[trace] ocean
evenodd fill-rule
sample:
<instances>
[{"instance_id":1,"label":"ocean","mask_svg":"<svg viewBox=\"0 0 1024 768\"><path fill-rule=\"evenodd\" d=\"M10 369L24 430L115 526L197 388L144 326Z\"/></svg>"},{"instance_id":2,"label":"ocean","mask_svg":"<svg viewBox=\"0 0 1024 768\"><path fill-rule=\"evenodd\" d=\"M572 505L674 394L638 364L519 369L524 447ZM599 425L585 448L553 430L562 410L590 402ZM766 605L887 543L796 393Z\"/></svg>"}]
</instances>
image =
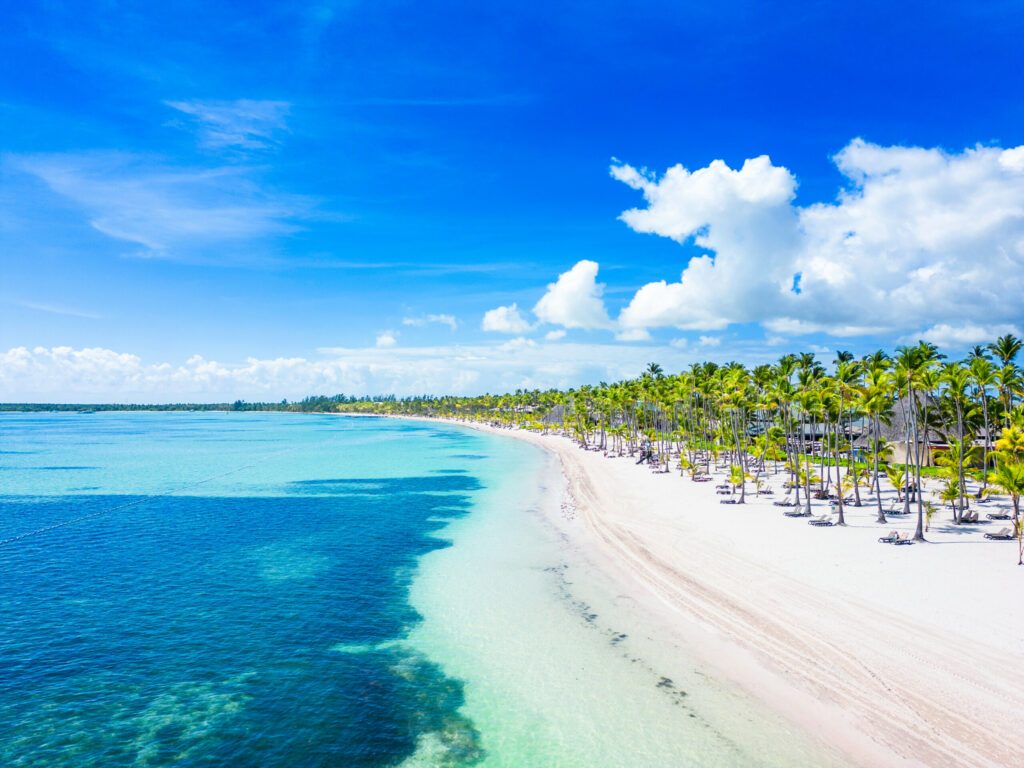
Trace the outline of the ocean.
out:
<instances>
[{"instance_id":1,"label":"ocean","mask_svg":"<svg viewBox=\"0 0 1024 768\"><path fill-rule=\"evenodd\" d=\"M810 745L691 664L678 648L661 657L636 636L631 615L615 606L614 589L589 573L559 521L562 481L552 459L532 445L455 426L385 419L273 413L105 412L89 414L0 414L0 766L715 766L823 764Z\"/></svg>"}]
</instances>

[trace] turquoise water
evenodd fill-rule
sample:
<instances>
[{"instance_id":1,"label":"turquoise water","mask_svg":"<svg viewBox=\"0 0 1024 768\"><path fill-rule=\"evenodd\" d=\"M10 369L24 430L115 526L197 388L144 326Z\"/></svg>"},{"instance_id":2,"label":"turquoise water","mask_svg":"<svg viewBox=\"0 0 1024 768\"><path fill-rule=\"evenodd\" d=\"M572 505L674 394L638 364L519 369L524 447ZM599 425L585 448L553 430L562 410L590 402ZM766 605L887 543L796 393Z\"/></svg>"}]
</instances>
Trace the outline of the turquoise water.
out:
<instances>
[{"instance_id":1,"label":"turquoise water","mask_svg":"<svg viewBox=\"0 0 1024 768\"><path fill-rule=\"evenodd\" d=\"M563 479L550 456L519 441L446 425L294 414L101 413L93 414L0 414L0 766L398 766L532 768L833 765L839 762L711 676L655 624L631 608L614 581L592 567L576 543L583 530L559 512Z\"/></svg>"},{"instance_id":2,"label":"turquoise water","mask_svg":"<svg viewBox=\"0 0 1024 768\"><path fill-rule=\"evenodd\" d=\"M482 753L478 730L460 712L464 686L401 641L420 618L406 598L418 557L446 544L431 534L468 511L485 489L474 469L501 448L493 440L465 433L381 420L275 414L124 414L0 415L0 656L0 765L393 765L412 755L425 733L437 734L441 763L473 763Z\"/></svg>"}]
</instances>

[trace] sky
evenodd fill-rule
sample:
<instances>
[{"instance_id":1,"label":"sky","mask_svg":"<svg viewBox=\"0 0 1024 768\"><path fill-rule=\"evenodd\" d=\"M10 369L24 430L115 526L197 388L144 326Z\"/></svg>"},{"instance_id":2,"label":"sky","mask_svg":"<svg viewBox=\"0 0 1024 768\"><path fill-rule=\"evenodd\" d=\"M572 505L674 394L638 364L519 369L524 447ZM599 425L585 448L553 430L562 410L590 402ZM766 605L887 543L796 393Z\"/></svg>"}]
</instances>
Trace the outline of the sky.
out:
<instances>
[{"instance_id":1,"label":"sky","mask_svg":"<svg viewBox=\"0 0 1024 768\"><path fill-rule=\"evenodd\" d=\"M827 363L839 348L859 353L927 338L954 356L997 335L1024 330L1024 3L632 2L459 3L439 2L15 2L4 0L0 54L0 401L152 402L294 399L309 394L467 394L612 381L635 375L651 360L674 372L697 360L768 362L786 352L814 351Z\"/></svg>"}]
</instances>

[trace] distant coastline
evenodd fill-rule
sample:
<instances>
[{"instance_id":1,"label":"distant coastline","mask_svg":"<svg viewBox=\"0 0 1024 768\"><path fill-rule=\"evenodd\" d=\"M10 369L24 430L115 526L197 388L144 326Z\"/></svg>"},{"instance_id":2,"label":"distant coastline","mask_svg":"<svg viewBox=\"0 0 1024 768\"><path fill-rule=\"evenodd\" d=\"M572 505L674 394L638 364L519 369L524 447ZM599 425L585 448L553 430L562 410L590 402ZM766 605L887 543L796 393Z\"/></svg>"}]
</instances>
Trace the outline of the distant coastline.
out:
<instances>
[{"instance_id":1,"label":"distant coastline","mask_svg":"<svg viewBox=\"0 0 1024 768\"><path fill-rule=\"evenodd\" d=\"M197 411L220 412L289 412L312 413L336 413L339 406L371 400L371 398L359 398L337 395L333 396L312 396L296 401L283 400L278 402L250 402L242 400L216 403L155 403L145 404L121 403L0 403L0 412L19 412L28 413L51 412L75 412L79 413L98 412L142 411L170 412L177 411L193 412ZM381 402L379 398L372 398L374 402Z\"/></svg>"}]
</instances>

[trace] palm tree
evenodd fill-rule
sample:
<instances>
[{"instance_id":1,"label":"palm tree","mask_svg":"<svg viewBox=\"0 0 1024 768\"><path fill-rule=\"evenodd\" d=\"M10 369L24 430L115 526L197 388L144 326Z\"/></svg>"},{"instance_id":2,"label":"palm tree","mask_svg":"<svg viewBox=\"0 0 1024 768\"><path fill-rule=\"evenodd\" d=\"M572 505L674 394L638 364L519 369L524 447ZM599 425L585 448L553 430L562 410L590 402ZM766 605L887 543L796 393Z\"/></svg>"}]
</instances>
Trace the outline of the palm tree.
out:
<instances>
[{"instance_id":1,"label":"palm tree","mask_svg":"<svg viewBox=\"0 0 1024 768\"><path fill-rule=\"evenodd\" d=\"M982 468L982 487L979 492L979 498L987 488L989 455L991 444L988 399L988 389L996 384L996 371L993 365L983 354L980 347L976 347L972 354L969 364L970 379L974 386L976 395L980 396L982 406L984 425Z\"/></svg>"},{"instance_id":2,"label":"palm tree","mask_svg":"<svg viewBox=\"0 0 1024 768\"><path fill-rule=\"evenodd\" d=\"M1022 522L1020 518L1020 499L1024 492L1024 463L1016 458L999 462L991 474L989 480L991 484L1001 489L1010 496L1013 507L1013 522L1015 534L1018 540L1019 559L1018 564L1024 564L1024 538L1022 538Z\"/></svg>"},{"instance_id":3,"label":"palm tree","mask_svg":"<svg viewBox=\"0 0 1024 768\"><path fill-rule=\"evenodd\" d=\"M1007 334L998 338L995 342L988 345L988 350L998 358L1002 363L1004 367L1013 364L1014 360L1024 344L1021 339L1019 339L1012 334Z\"/></svg>"},{"instance_id":4,"label":"palm tree","mask_svg":"<svg viewBox=\"0 0 1024 768\"><path fill-rule=\"evenodd\" d=\"M965 486L964 468L965 456L969 448L965 439L964 420L964 412L969 404L967 389L971 379L970 371L960 363L948 363L943 366L940 379L945 386L945 395L954 405L957 422L957 439L949 442L948 458L955 459L956 480L959 492L958 507L954 514L954 522L959 524L963 515Z\"/></svg>"},{"instance_id":5,"label":"palm tree","mask_svg":"<svg viewBox=\"0 0 1024 768\"><path fill-rule=\"evenodd\" d=\"M880 429L882 420L888 421L892 412L892 399L893 389L891 376L882 366L868 368L866 384L860 395L860 404L863 411L869 418L873 434L871 443L876 491L877 521L883 524L887 522L882 506L880 488L878 484L879 460L884 444L881 438Z\"/></svg>"},{"instance_id":6,"label":"palm tree","mask_svg":"<svg viewBox=\"0 0 1024 768\"><path fill-rule=\"evenodd\" d=\"M897 491L897 500L901 499L903 495L904 485L907 475L905 470L895 466L886 466L884 470L887 478Z\"/></svg>"},{"instance_id":7,"label":"palm tree","mask_svg":"<svg viewBox=\"0 0 1024 768\"><path fill-rule=\"evenodd\" d=\"M664 374L663 369L658 363L650 362L644 372L652 378L662 378Z\"/></svg>"},{"instance_id":8,"label":"palm tree","mask_svg":"<svg viewBox=\"0 0 1024 768\"><path fill-rule=\"evenodd\" d=\"M744 470L742 466L734 464L730 466L729 481L732 487L741 489L741 497L738 503L742 504L745 503L745 483L749 476Z\"/></svg>"}]
</instances>

